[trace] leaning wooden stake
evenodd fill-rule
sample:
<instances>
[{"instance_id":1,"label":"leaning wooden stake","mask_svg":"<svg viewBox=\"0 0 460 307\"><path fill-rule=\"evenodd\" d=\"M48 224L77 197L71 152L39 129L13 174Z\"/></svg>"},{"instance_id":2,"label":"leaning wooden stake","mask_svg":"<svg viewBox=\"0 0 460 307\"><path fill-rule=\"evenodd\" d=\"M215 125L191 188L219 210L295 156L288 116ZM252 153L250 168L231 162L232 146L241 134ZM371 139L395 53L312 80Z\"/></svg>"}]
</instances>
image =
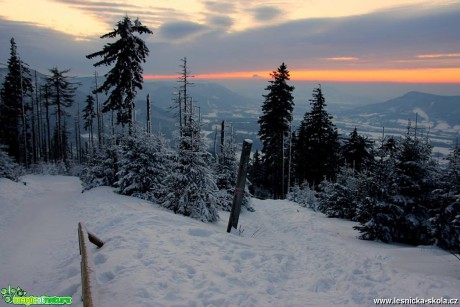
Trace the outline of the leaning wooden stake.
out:
<instances>
[{"instance_id":1,"label":"leaning wooden stake","mask_svg":"<svg viewBox=\"0 0 460 307\"><path fill-rule=\"evenodd\" d=\"M230 233L232 227L237 229L239 217L241 209L241 205L243 197L246 178L247 168L249 160L250 153L252 145L252 140L244 139L243 145L238 172L237 182L234 194L231 212L230 214L227 232Z\"/></svg>"},{"instance_id":2,"label":"leaning wooden stake","mask_svg":"<svg viewBox=\"0 0 460 307\"><path fill-rule=\"evenodd\" d=\"M92 262L89 256L87 248L88 240L93 243L99 247L103 246L103 242L98 237L91 233L87 231L87 230L83 223L79 222L78 227L79 246L80 250L81 258L81 268L82 290L82 298L84 307L93 307L94 298L93 288L95 280L94 272Z\"/></svg>"}]
</instances>

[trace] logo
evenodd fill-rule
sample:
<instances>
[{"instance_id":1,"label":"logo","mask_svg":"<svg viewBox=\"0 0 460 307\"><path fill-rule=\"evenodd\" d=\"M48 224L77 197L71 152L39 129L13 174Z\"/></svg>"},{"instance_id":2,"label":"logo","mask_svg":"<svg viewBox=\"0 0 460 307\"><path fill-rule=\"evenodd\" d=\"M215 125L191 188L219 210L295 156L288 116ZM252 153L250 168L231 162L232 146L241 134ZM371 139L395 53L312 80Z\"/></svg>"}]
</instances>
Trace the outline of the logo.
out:
<instances>
[{"instance_id":1,"label":"logo","mask_svg":"<svg viewBox=\"0 0 460 307\"><path fill-rule=\"evenodd\" d=\"M22 289L18 286L17 288L12 288L11 285L8 285L8 288L2 288L0 291L5 302L10 304L19 305L27 305L25 306L34 305L57 305L72 304L72 298L67 296L68 297L62 296L27 296L27 292Z\"/></svg>"}]
</instances>

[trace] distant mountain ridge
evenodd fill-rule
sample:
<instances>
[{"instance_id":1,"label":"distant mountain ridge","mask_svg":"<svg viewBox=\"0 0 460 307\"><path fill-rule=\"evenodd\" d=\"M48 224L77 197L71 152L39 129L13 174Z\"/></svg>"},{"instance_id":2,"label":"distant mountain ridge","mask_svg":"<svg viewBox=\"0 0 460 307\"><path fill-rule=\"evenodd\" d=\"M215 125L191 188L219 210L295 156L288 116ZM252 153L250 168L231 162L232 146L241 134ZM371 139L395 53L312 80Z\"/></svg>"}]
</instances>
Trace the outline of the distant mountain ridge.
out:
<instances>
[{"instance_id":1,"label":"distant mountain ridge","mask_svg":"<svg viewBox=\"0 0 460 307\"><path fill-rule=\"evenodd\" d=\"M431 127L435 127L440 123L445 123L451 126L460 126L460 95L454 96L447 96L411 91L399 97L382 102L354 108L346 112L347 115L352 115L356 118L360 117L364 119L371 120L382 123L387 122L394 122L404 120L414 120L417 113L418 119L427 123L431 123Z\"/></svg>"}]
</instances>

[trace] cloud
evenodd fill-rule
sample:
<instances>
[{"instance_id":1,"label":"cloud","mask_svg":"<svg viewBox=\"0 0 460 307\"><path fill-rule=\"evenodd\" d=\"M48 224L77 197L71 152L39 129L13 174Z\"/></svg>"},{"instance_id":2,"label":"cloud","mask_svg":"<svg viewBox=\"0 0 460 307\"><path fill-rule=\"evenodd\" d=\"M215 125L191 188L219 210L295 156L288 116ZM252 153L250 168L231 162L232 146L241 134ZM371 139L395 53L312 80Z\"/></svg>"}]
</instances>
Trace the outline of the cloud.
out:
<instances>
[{"instance_id":1,"label":"cloud","mask_svg":"<svg viewBox=\"0 0 460 307\"><path fill-rule=\"evenodd\" d=\"M171 40L173 41L186 39L201 34L210 28L204 25L192 22L186 21L179 21L177 22L172 22L164 23L158 30L159 35L162 39Z\"/></svg>"},{"instance_id":2,"label":"cloud","mask_svg":"<svg viewBox=\"0 0 460 307\"><path fill-rule=\"evenodd\" d=\"M215 27L228 29L229 28L234 24L234 20L231 17L223 15L210 15L208 16L207 17L207 24L210 28Z\"/></svg>"},{"instance_id":3,"label":"cloud","mask_svg":"<svg viewBox=\"0 0 460 307\"><path fill-rule=\"evenodd\" d=\"M91 40L77 40L76 37L71 37L64 33L44 28L33 23L8 21L0 17L0 62L5 62L9 57L9 41L11 37L15 38L21 58L33 68L43 73L47 73L49 68L57 66L61 69L71 68L71 74L90 74L94 69L91 62L85 59L85 55L100 49L102 45L99 41Z\"/></svg>"},{"instance_id":4,"label":"cloud","mask_svg":"<svg viewBox=\"0 0 460 307\"><path fill-rule=\"evenodd\" d=\"M234 1L225 1L221 0L223 1L204 1L203 4L205 5L206 9L212 12L222 14L230 14L236 12L236 5Z\"/></svg>"},{"instance_id":5,"label":"cloud","mask_svg":"<svg viewBox=\"0 0 460 307\"><path fill-rule=\"evenodd\" d=\"M290 70L344 69L351 67L355 69L396 69L411 68L460 67L460 57L452 56L460 51L460 28L457 23L460 18L460 4L456 3L429 10L413 6L402 9L382 11L364 15L338 18L304 19L271 26L259 27L237 32L224 31L231 26L231 18L218 13L204 13L206 24L189 21L175 21L167 20L146 39L151 52L143 71L149 74L177 74L180 58L187 57L190 68L194 74L236 71L272 71L284 61ZM92 39L88 41L76 41L73 37L32 24L13 22L0 18L0 62L4 62L8 59L9 49L9 39L14 35L23 59L33 67L46 69L55 65L64 68L73 68L72 73L90 75L94 70L92 63L83 57L87 54L100 50L108 40ZM140 17L143 24L149 24Z\"/></svg>"},{"instance_id":6,"label":"cloud","mask_svg":"<svg viewBox=\"0 0 460 307\"><path fill-rule=\"evenodd\" d=\"M53 1L64 3L93 16L99 20L103 21L111 29L124 15L128 15L134 18L138 17L145 25L152 27L160 26L162 23L177 20L185 20L190 17L185 13L169 7L151 6L143 6L114 1L105 2L103 1L79 0L55 0Z\"/></svg>"},{"instance_id":7,"label":"cloud","mask_svg":"<svg viewBox=\"0 0 460 307\"><path fill-rule=\"evenodd\" d=\"M261 6L251 9L251 11L254 19L258 21L269 21L275 19L281 15L282 11L279 9L275 7L271 6Z\"/></svg>"},{"instance_id":8,"label":"cloud","mask_svg":"<svg viewBox=\"0 0 460 307\"><path fill-rule=\"evenodd\" d=\"M360 60L356 57L347 57L341 56L339 57L333 57L325 58L326 60L331 61L355 61Z\"/></svg>"},{"instance_id":9,"label":"cloud","mask_svg":"<svg viewBox=\"0 0 460 307\"><path fill-rule=\"evenodd\" d=\"M441 53L439 54L424 54L418 55L415 57L419 58L424 59L443 58L460 57L460 53Z\"/></svg>"}]
</instances>

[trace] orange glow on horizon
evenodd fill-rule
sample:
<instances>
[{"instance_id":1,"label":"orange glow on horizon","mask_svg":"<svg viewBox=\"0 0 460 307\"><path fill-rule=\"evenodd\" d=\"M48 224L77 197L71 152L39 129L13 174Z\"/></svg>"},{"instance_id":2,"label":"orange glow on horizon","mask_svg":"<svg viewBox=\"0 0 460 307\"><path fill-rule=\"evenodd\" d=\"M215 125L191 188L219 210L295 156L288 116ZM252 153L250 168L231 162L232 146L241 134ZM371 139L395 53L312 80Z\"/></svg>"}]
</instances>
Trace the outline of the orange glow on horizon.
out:
<instances>
[{"instance_id":1,"label":"orange glow on horizon","mask_svg":"<svg viewBox=\"0 0 460 307\"><path fill-rule=\"evenodd\" d=\"M290 71L291 81L312 81L349 82L382 82L405 83L460 83L460 68L424 68L422 69L412 69L356 70L312 70ZM238 72L218 73L196 74L193 79L257 79L266 80L271 79L270 75L271 71L252 71L250 72ZM145 75L144 78L148 80L171 79L176 79L179 75Z\"/></svg>"}]
</instances>

